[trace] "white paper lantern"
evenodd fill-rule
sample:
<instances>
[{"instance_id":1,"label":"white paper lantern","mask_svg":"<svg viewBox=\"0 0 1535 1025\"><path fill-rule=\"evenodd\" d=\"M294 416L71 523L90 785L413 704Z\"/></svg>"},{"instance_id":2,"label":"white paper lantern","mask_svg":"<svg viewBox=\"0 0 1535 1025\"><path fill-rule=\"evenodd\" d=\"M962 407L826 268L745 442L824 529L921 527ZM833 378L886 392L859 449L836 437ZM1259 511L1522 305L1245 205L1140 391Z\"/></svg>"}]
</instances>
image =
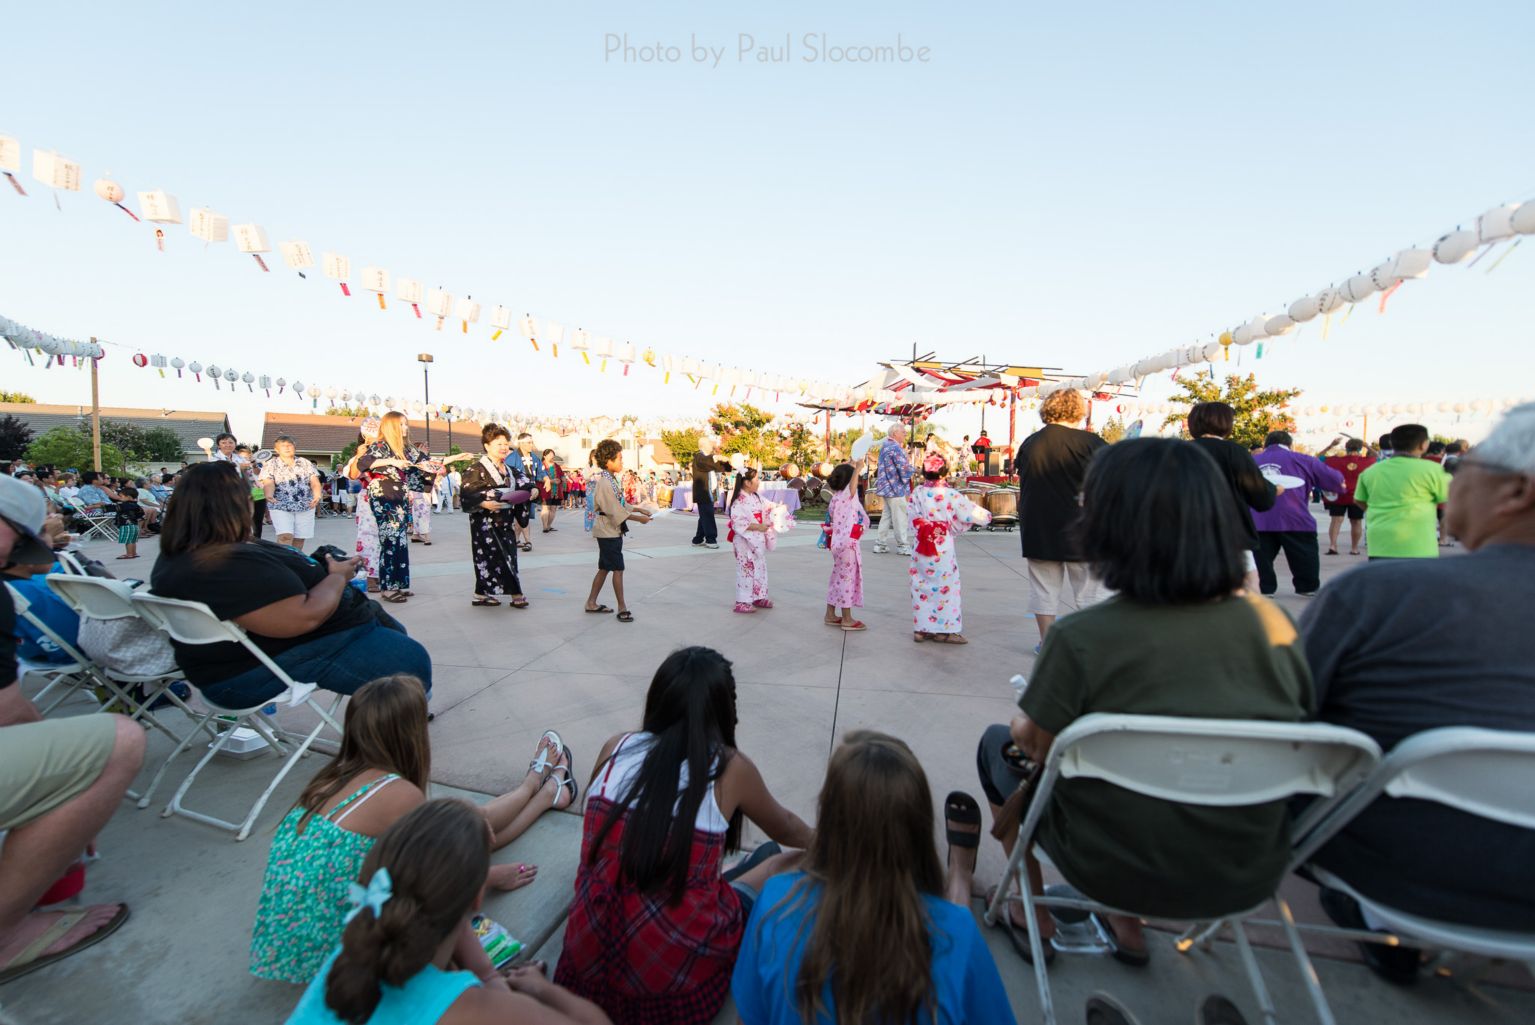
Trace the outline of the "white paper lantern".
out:
<instances>
[{"instance_id":1,"label":"white paper lantern","mask_svg":"<svg viewBox=\"0 0 1535 1025\"><path fill-rule=\"evenodd\" d=\"M440 288L432 288L427 291L425 305L428 313L438 318L439 322L451 315L454 303L454 296Z\"/></svg>"},{"instance_id":2,"label":"white paper lantern","mask_svg":"<svg viewBox=\"0 0 1535 1025\"><path fill-rule=\"evenodd\" d=\"M306 241L286 241L279 244L279 248L286 264L291 269L301 272L314 266L315 262L310 246Z\"/></svg>"},{"instance_id":3,"label":"white paper lantern","mask_svg":"<svg viewBox=\"0 0 1535 1025\"><path fill-rule=\"evenodd\" d=\"M467 333L469 325L477 322L481 312L481 304L467 297L456 304L456 314L461 323L463 333Z\"/></svg>"},{"instance_id":4,"label":"white paper lantern","mask_svg":"<svg viewBox=\"0 0 1535 1025\"><path fill-rule=\"evenodd\" d=\"M576 328L572 334L571 339L571 347L584 355L590 351L591 345L591 337L589 332L585 329L581 328Z\"/></svg>"},{"instance_id":5,"label":"white paper lantern","mask_svg":"<svg viewBox=\"0 0 1535 1025\"><path fill-rule=\"evenodd\" d=\"M489 318L490 325L493 329L492 340L498 339L505 330L510 328L512 315L510 309L502 305L497 305L492 308Z\"/></svg>"},{"instance_id":6,"label":"white paper lantern","mask_svg":"<svg viewBox=\"0 0 1535 1025\"><path fill-rule=\"evenodd\" d=\"M600 358L605 360L613 357L614 345L612 339L604 336L596 339L594 347L594 353Z\"/></svg>"},{"instance_id":7,"label":"white paper lantern","mask_svg":"<svg viewBox=\"0 0 1535 1025\"><path fill-rule=\"evenodd\" d=\"M1443 236L1435 242L1431 249L1434 259L1441 264L1451 265L1463 262L1473 254L1479 245L1477 232L1473 230L1458 229Z\"/></svg>"},{"instance_id":8,"label":"white paper lantern","mask_svg":"<svg viewBox=\"0 0 1535 1025\"><path fill-rule=\"evenodd\" d=\"M197 361L193 361L187 365L187 369L200 381L203 368L202 364Z\"/></svg>"},{"instance_id":9,"label":"white paper lantern","mask_svg":"<svg viewBox=\"0 0 1535 1025\"><path fill-rule=\"evenodd\" d=\"M20 171L21 151L21 145L17 138L6 135L0 135L0 170L15 172Z\"/></svg>"},{"instance_id":10,"label":"white paper lantern","mask_svg":"<svg viewBox=\"0 0 1535 1025\"><path fill-rule=\"evenodd\" d=\"M219 366L210 364L207 368L207 372L210 378L217 385L222 376L222 371Z\"/></svg>"},{"instance_id":11,"label":"white paper lantern","mask_svg":"<svg viewBox=\"0 0 1535 1025\"><path fill-rule=\"evenodd\" d=\"M152 190L137 193L141 219L147 222L178 224L183 223L177 198L162 190Z\"/></svg>"},{"instance_id":12,"label":"white paper lantern","mask_svg":"<svg viewBox=\"0 0 1535 1025\"><path fill-rule=\"evenodd\" d=\"M1394 259L1393 274L1399 280L1422 278L1426 276L1432 263L1433 257L1431 250L1419 248L1408 248L1398 252Z\"/></svg>"},{"instance_id":13,"label":"white paper lantern","mask_svg":"<svg viewBox=\"0 0 1535 1025\"><path fill-rule=\"evenodd\" d=\"M1267 319L1265 326L1268 335L1272 337L1282 336L1288 334L1294 330L1296 325L1294 320L1287 314L1280 314Z\"/></svg>"},{"instance_id":14,"label":"white paper lantern","mask_svg":"<svg viewBox=\"0 0 1535 1025\"><path fill-rule=\"evenodd\" d=\"M220 243L228 240L229 230L229 218L206 207L192 209L188 223L190 233L195 237L208 243Z\"/></svg>"},{"instance_id":15,"label":"white paper lantern","mask_svg":"<svg viewBox=\"0 0 1535 1025\"><path fill-rule=\"evenodd\" d=\"M270 395L270 389L273 382L271 377L267 375L261 375L257 381L258 386L262 387L268 396Z\"/></svg>"},{"instance_id":16,"label":"white paper lantern","mask_svg":"<svg viewBox=\"0 0 1535 1025\"><path fill-rule=\"evenodd\" d=\"M401 301L415 305L419 305L424 295L424 290L420 280L408 278L396 278L395 283L396 295ZM416 313L419 317L419 308Z\"/></svg>"},{"instance_id":17,"label":"white paper lantern","mask_svg":"<svg viewBox=\"0 0 1535 1025\"><path fill-rule=\"evenodd\" d=\"M1360 273L1349 278L1340 289L1340 293L1345 301L1349 303L1359 303L1378 290L1374 282L1368 273Z\"/></svg>"},{"instance_id":18,"label":"white paper lantern","mask_svg":"<svg viewBox=\"0 0 1535 1025\"><path fill-rule=\"evenodd\" d=\"M292 385L292 389L296 395L302 397L305 390L305 386L301 381L295 380Z\"/></svg>"},{"instance_id":19,"label":"white paper lantern","mask_svg":"<svg viewBox=\"0 0 1535 1025\"><path fill-rule=\"evenodd\" d=\"M545 322L545 338L549 340L554 351L557 355L558 345L563 341L564 335L564 326L556 322L547 319Z\"/></svg>"},{"instance_id":20,"label":"white paper lantern","mask_svg":"<svg viewBox=\"0 0 1535 1025\"><path fill-rule=\"evenodd\" d=\"M1201 352L1202 359L1206 362L1212 362L1222 354L1223 346L1218 342L1209 342L1202 347Z\"/></svg>"},{"instance_id":21,"label":"white paper lantern","mask_svg":"<svg viewBox=\"0 0 1535 1025\"><path fill-rule=\"evenodd\" d=\"M537 348L537 333L536 322L530 315L526 314L518 320L518 329L520 334L527 340Z\"/></svg>"},{"instance_id":22,"label":"white paper lantern","mask_svg":"<svg viewBox=\"0 0 1535 1025\"><path fill-rule=\"evenodd\" d=\"M1511 217L1511 225L1518 234L1525 235L1535 234L1535 201L1521 204Z\"/></svg>"},{"instance_id":23,"label":"white paper lantern","mask_svg":"<svg viewBox=\"0 0 1535 1025\"><path fill-rule=\"evenodd\" d=\"M125 193L121 185L104 177L94 183L95 194L104 201L115 204L120 203L125 197Z\"/></svg>"},{"instance_id":24,"label":"white paper lantern","mask_svg":"<svg viewBox=\"0 0 1535 1025\"><path fill-rule=\"evenodd\" d=\"M1345 303L1340 288L1328 287L1317 293L1320 314L1326 315L1336 311Z\"/></svg>"},{"instance_id":25,"label":"white paper lantern","mask_svg":"<svg viewBox=\"0 0 1535 1025\"><path fill-rule=\"evenodd\" d=\"M270 245L266 233L259 225L252 223L234 225L231 229L236 247L240 252L250 254L257 254L270 252Z\"/></svg>"},{"instance_id":26,"label":"white paper lantern","mask_svg":"<svg viewBox=\"0 0 1535 1025\"><path fill-rule=\"evenodd\" d=\"M1486 244L1511 237L1516 233L1512 223L1512 218L1518 208L1518 204L1495 206L1478 217L1477 229L1480 242Z\"/></svg>"},{"instance_id":27,"label":"white paper lantern","mask_svg":"<svg viewBox=\"0 0 1535 1025\"><path fill-rule=\"evenodd\" d=\"M44 353L51 356L60 354L64 348L62 340L50 335L39 335L35 347L39 349Z\"/></svg>"},{"instance_id":28,"label":"white paper lantern","mask_svg":"<svg viewBox=\"0 0 1535 1025\"><path fill-rule=\"evenodd\" d=\"M33 176L39 181L51 188L79 192L81 187L81 176L79 164L51 150L35 149L33 159Z\"/></svg>"},{"instance_id":29,"label":"white paper lantern","mask_svg":"<svg viewBox=\"0 0 1535 1025\"><path fill-rule=\"evenodd\" d=\"M1441 401L1438 405L1438 411L1442 413L1450 413L1453 409L1453 404L1448 401Z\"/></svg>"},{"instance_id":30,"label":"white paper lantern","mask_svg":"<svg viewBox=\"0 0 1535 1025\"><path fill-rule=\"evenodd\" d=\"M335 253L327 252L322 254L322 265L325 276L341 283L342 290L346 294L350 294L349 288L346 283L351 278L349 257Z\"/></svg>"},{"instance_id":31,"label":"white paper lantern","mask_svg":"<svg viewBox=\"0 0 1535 1025\"><path fill-rule=\"evenodd\" d=\"M240 375L238 371L232 368L224 371L224 379L232 384L240 380Z\"/></svg>"},{"instance_id":32,"label":"white paper lantern","mask_svg":"<svg viewBox=\"0 0 1535 1025\"><path fill-rule=\"evenodd\" d=\"M1402 280L1395 273L1395 256L1371 268L1368 274L1376 290L1384 292L1392 288Z\"/></svg>"},{"instance_id":33,"label":"white paper lantern","mask_svg":"<svg viewBox=\"0 0 1535 1025\"><path fill-rule=\"evenodd\" d=\"M1307 321L1315 318L1317 314L1322 312L1322 300L1320 296L1314 295L1307 295L1300 298L1291 303L1289 311L1290 319L1298 324L1303 324Z\"/></svg>"},{"instance_id":34,"label":"white paper lantern","mask_svg":"<svg viewBox=\"0 0 1535 1025\"><path fill-rule=\"evenodd\" d=\"M390 288L390 274L386 269L373 266L368 266L361 269L359 276L359 284L365 290L374 292L380 309L386 309L385 295Z\"/></svg>"}]
</instances>

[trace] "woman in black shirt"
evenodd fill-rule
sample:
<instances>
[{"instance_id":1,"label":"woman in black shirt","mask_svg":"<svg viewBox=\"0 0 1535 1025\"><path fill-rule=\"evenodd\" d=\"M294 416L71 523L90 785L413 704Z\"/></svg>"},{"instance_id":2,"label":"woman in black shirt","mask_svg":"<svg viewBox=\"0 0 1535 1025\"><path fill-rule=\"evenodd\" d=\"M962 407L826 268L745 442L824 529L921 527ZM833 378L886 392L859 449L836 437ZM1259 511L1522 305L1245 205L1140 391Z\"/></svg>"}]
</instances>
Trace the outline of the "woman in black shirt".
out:
<instances>
[{"instance_id":1,"label":"woman in black shirt","mask_svg":"<svg viewBox=\"0 0 1535 1025\"><path fill-rule=\"evenodd\" d=\"M1235 409L1225 402L1201 402L1192 407L1187 418L1188 431L1195 444L1214 459L1229 490L1245 544L1246 588L1255 593L1258 589L1255 553L1258 547L1258 538L1251 512L1270 510L1282 491L1262 476L1250 451L1241 444L1228 440L1234 425Z\"/></svg>"},{"instance_id":2,"label":"woman in black shirt","mask_svg":"<svg viewBox=\"0 0 1535 1025\"><path fill-rule=\"evenodd\" d=\"M220 619L233 621L246 630L257 646L296 680L348 695L375 677L404 672L419 677L431 694L431 660L424 647L407 636L403 627L349 583L357 568L357 558L314 560L289 547L253 539L250 490L232 463L208 462L184 470L166 507L159 556L151 576L151 591L160 596L205 603ZM213 702L226 707L254 707L280 694L285 688L253 654L240 644L185 645L173 640L177 661L189 681Z\"/></svg>"}]
</instances>

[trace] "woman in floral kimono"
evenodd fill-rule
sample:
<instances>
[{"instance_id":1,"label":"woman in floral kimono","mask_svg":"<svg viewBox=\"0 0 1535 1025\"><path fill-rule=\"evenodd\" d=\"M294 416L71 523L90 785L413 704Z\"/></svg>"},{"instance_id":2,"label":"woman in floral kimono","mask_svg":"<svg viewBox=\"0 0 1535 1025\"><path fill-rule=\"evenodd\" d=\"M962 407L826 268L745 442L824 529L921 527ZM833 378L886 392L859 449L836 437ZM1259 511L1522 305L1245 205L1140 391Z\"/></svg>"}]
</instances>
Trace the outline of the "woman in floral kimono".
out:
<instances>
[{"instance_id":1,"label":"woman in floral kimono","mask_svg":"<svg viewBox=\"0 0 1535 1025\"><path fill-rule=\"evenodd\" d=\"M410 542L431 545L431 516L433 509L433 495L437 482L437 475L422 472L412 484L409 493L410 515ZM419 456L423 462L429 459L429 453L419 443L411 446L415 456Z\"/></svg>"},{"instance_id":2,"label":"woman in floral kimono","mask_svg":"<svg viewBox=\"0 0 1535 1025\"><path fill-rule=\"evenodd\" d=\"M834 493L828 512L831 531L829 545L833 561L827 596L826 624L850 631L866 630L866 625L854 617L852 609L863 607L860 537L871 521L859 502L853 464L845 463L836 467L828 477L827 486Z\"/></svg>"},{"instance_id":3,"label":"woman in floral kimono","mask_svg":"<svg viewBox=\"0 0 1535 1025\"><path fill-rule=\"evenodd\" d=\"M382 601L404 603L412 593L409 589L409 559L407 535L410 519L409 494L410 490L424 490L422 473L434 474L442 471L444 464L428 459L417 449L408 445L408 422L404 414L392 411L380 420L379 439L366 448L355 462L367 489L379 536L379 573ZM462 454L451 459L466 458Z\"/></svg>"},{"instance_id":4,"label":"woman in floral kimono","mask_svg":"<svg viewBox=\"0 0 1535 1025\"><path fill-rule=\"evenodd\" d=\"M497 424L487 424L482 431L483 456L461 472L461 507L469 516L469 532L475 581L474 606L496 606L502 604L494 595L507 595L512 608L527 608L529 603L523 594L518 575L514 504L504 500L501 490L514 486L504 460L511 448L511 438L507 429Z\"/></svg>"},{"instance_id":5,"label":"woman in floral kimono","mask_svg":"<svg viewBox=\"0 0 1535 1025\"><path fill-rule=\"evenodd\" d=\"M752 614L758 609L772 609L773 603L769 597L766 560L771 530L771 504L758 495L759 482L755 468L747 468L738 473L728 510L731 540L737 564L735 613Z\"/></svg>"},{"instance_id":6,"label":"woman in floral kimono","mask_svg":"<svg viewBox=\"0 0 1535 1025\"><path fill-rule=\"evenodd\" d=\"M968 644L962 633L961 585L952 532L962 532L970 525L983 526L991 522L991 514L946 484L947 463L937 453L926 456L922 464L924 483L913 490L910 500L911 523L916 539L909 570L912 600L915 642L929 641L956 644Z\"/></svg>"},{"instance_id":7,"label":"woman in floral kimono","mask_svg":"<svg viewBox=\"0 0 1535 1025\"><path fill-rule=\"evenodd\" d=\"M379 591L379 532L365 483L356 497L355 515L357 534L355 549L366 571L368 592ZM342 472L350 480L357 480L363 475L357 468L357 460L379 438L380 420L376 417L368 417L360 423L357 447L353 456Z\"/></svg>"}]
</instances>

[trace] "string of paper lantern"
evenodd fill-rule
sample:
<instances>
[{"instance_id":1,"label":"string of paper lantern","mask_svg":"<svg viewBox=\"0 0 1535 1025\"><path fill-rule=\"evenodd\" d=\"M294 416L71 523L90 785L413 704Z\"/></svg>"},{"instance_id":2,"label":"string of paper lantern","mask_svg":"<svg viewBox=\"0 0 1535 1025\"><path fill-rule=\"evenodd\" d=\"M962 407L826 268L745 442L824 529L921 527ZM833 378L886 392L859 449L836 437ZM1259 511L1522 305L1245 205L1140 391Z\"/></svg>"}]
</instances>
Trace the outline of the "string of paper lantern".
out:
<instances>
[{"instance_id":1,"label":"string of paper lantern","mask_svg":"<svg viewBox=\"0 0 1535 1025\"><path fill-rule=\"evenodd\" d=\"M748 401L754 392L781 402L783 395L845 405L858 400L896 402L898 393L881 389L856 389L826 380L733 367L680 354L659 353L652 347L592 334L580 326L570 335L570 347L581 354L583 363L605 373L610 363L617 361L625 378L638 367L662 374L663 384L688 383L697 391L707 384L712 397L724 388L731 397L743 390ZM440 287L423 290L420 279L395 276L385 267L365 266L354 279L350 258L341 252L322 252L319 263L326 278L336 281L343 296L351 296L351 281L374 294L379 310L388 310L387 297L393 282L396 296L416 319L429 320L437 331L454 322L465 336L479 321L483 308L481 302ZM238 251L252 256L262 272L270 270L262 256L273 251L265 228L257 223L231 224L231 218L206 206L190 210L184 220L189 234L212 247L233 240ZM137 191L138 215L122 204L127 190L108 175L95 182L95 193L138 221L152 226L158 250L165 251L167 227L184 224L179 200L165 189ZM505 304L494 304L488 318L493 342L514 326L533 349L558 360L567 329L561 322L524 314L518 319ZM80 166L52 151L34 150L34 176L57 191L79 191ZM303 279L317 264L310 242L291 238L276 245L285 265ZM0 134L0 168L20 194L27 195L13 173L20 170L22 148L18 139Z\"/></svg>"},{"instance_id":2,"label":"string of paper lantern","mask_svg":"<svg viewBox=\"0 0 1535 1025\"><path fill-rule=\"evenodd\" d=\"M1535 233L1535 201L1494 206L1474 219L1472 228L1459 227L1440 235L1431 245L1406 247L1370 268L1291 302L1282 314L1261 314L1215 334L1212 341L1173 348L1161 354L1090 375L1019 390L1044 396L1063 389L1096 389L1105 384L1124 384L1157 373L1230 358L1230 347L1257 344L1257 355L1261 358L1266 340L1290 335L1299 325L1322 317L1325 340L1332 315L1347 305L1344 317L1379 293L1378 311L1384 313L1386 302L1404 283L1426 277L1433 263L1456 265L1469 262L1474 265L1495 248L1508 242L1507 250L1488 269L1489 274L1527 236Z\"/></svg>"},{"instance_id":3,"label":"string of paper lantern","mask_svg":"<svg viewBox=\"0 0 1535 1025\"><path fill-rule=\"evenodd\" d=\"M0 315L0 334L13 350L20 351L33 366L37 365L33 353L46 357L44 366L51 366L56 358L61 366L69 357L77 361L84 359L99 359L105 354L102 346L97 342L65 338L40 331Z\"/></svg>"}]
</instances>

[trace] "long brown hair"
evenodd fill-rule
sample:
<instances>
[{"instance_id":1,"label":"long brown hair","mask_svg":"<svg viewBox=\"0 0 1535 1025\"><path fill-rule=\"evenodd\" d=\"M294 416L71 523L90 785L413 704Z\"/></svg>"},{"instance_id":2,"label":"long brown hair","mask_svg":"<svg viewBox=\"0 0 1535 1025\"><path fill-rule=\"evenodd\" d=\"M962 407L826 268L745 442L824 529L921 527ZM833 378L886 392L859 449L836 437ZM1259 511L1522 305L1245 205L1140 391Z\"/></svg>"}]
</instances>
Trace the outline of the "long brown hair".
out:
<instances>
[{"instance_id":1,"label":"long brown hair","mask_svg":"<svg viewBox=\"0 0 1535 1025\"><path fill-rule=\"evenodd\" d=\"M817 1021L825 1010L822 992L830 985L836 1025L860 1025L865 1022L904 1023L915 1021L924 1009L936 1019L936 998L931 978L929 919L921 896L942 894L943 872L934 843L934 818L931 791L921 766L904 741L873 731L852 731L831 758L818 802L817 828L802 865L805 875L775 909L805 902L815 888L820 891L794 990L795 1002L803 1021Z\"/></svg>"},{"instance_id":2,"label":"long brown hair","mask_svg":"<svg viewBox=\"0 0 1535 1025\"><path fill-rule=\"evenodd\" d=\"M441 943L458 928L486 885L490 861L490 832L483 814L469 803L451 798L426 802L396 822L373 846L364 862L358 882L367 887L380 869L387 869L391 894L377 913L367 904L344 926L340 950L325 980L325 1003L343 1022L365 1025L381 1001L383 984L401 987L427 966Z\"/></svg>"},{"instance_id":3,"label":"long brown hair","mask_svg":"<svg viewBox=\"0 0 1535 1025\"><path fill-rule=\"evenodd\" d=\"M234 465L226 460L193 464L177 475L176 485L166 504L161 528L160 551L162 555L177 556L209 545L244 542L251 538L252 524L251 488Z\"/></svg>"},{"instance_id":4,"label":"long brown hair","mask_svg":"<svg viewBox=\"0 0 1535 1025\"><path fill-rule=\"evenodd\" d=\"M427 727L427 701L423 682L410 674L397 674L373 680L359 688L348 702L343 726L344 732L339 751L308 783L295 806L305 809L298 828L301 832L312 816L319 814L324 805L360 774L369 770L388 770L426 792L430 773L430 745Z\"/></svg>"},{"instance_id":5,"label":"long brown hair","mask_svg":"<svg viewBox=\"0 0 1535 1025\"><path fill-rule=\"evenodd\" d=\"M392 410L380 419L379 436L390 449L394 458L406 459L405 438L408 432L408 422L405 414Z\"/></svg>"}]
</instances>

